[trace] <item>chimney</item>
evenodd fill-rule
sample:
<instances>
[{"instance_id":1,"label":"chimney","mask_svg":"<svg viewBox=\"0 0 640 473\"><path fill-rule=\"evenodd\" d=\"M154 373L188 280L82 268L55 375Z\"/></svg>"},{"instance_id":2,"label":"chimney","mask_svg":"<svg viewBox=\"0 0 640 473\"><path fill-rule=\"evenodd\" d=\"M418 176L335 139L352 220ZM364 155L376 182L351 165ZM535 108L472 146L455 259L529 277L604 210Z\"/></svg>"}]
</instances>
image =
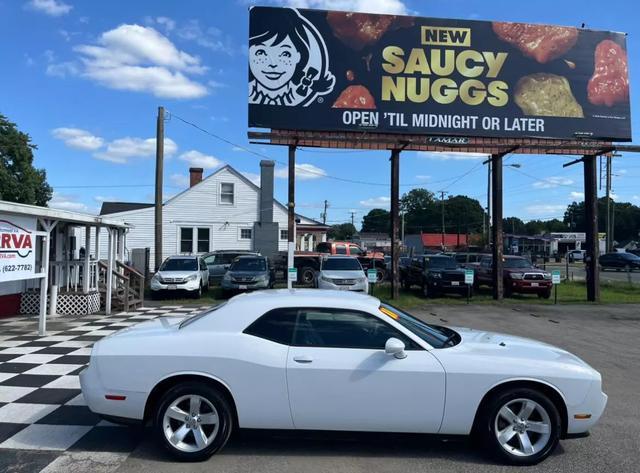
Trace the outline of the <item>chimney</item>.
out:
<instances>
[{"instance_id":1,"label":"chimney","mask_svg":"<svg viewBox=\"0 0 640 473\"><path fill-rule=\"evenodd\" d=\"M274 161L268 160L261 160L260 165L261 172L260 175L260 200L259 223L273 223L273 210L274 188Z\"/></svg>"},{"instance_id":2,"label":"chimney","mask_svg":"<svg viewBox=\"0 0 640 473\"><path fill-rule=\"evenodd\" d=\"M197 184L201 182L203 177L203 168L199 168L191 167L190 169L189 167L190 181L190 187L192 187Z\"/></svg>"}]
</instances>

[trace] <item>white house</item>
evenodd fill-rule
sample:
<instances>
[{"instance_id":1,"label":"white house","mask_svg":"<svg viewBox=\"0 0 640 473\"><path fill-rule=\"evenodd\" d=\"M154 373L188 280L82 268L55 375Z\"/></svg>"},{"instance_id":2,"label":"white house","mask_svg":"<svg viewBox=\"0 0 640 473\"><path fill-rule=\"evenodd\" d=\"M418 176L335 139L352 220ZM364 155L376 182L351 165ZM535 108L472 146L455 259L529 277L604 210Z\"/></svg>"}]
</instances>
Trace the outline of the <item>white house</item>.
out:
<instances>
[{"instance_id":1,"label":"white house","mask_svg":"<svg viewBox=\"0 0 640 473\"><path fill-rule=\"evenodd\" d=\"M202 168L190 168L190 187L166 201L163 206L163 258L174 254L203 253L216 250L237 249L250 250L263 248L266 240L272 239L271 246L267 245L275 251L287 251L287 208L273 198L273 161L261 161L261 188L256 185L228 164L202 180ZM104 202L100 213L112 220L121 221L130 227L126 236L126 252L136 248L150 248L150 261L154 262L154 205L149 203ZM317 242L325 241L328 227L317 221L297 215L298 246L308 249L314 248ZM106 238L100 238L100 257L106 253ZM82 235L78 235L78 249L84 246Z\"/></svg>"}]
</instances>

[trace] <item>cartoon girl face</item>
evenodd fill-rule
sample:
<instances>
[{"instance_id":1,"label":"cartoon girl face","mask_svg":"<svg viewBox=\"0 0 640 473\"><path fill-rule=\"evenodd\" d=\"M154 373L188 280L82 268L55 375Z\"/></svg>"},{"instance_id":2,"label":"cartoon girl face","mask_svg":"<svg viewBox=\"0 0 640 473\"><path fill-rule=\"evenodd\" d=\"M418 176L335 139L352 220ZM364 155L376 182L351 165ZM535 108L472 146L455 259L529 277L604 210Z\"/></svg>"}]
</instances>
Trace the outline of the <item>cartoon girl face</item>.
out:
<instances>
[{"instance_id":1,"label":"cartoon girl face","mask_svg":"<svg viewBox=\"0 0 640 473\"><path fill-rule=\"evenodd\" d=\"M278 90L287 84L292 78L295 72L297 64L300 62L301 56L295 47L289 36L277 44L273 44L278 36L274 36L260 43L249 46L250 69L253 75L260 84L266 88L272 90Z\"/></svg>"}]
</instances>

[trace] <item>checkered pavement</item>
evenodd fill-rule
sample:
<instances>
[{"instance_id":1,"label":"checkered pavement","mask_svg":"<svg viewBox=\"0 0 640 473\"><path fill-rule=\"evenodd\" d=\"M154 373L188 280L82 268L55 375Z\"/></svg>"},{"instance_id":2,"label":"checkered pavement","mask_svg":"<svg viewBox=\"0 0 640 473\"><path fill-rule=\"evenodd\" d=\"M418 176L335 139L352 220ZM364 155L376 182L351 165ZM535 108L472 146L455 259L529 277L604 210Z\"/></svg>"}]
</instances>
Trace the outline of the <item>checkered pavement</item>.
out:
<instances>
[{"instance_id":1,"label":"checkered pavement","mask_svg":"<svg viewBox=\"0 0 640 473\"><path fill-rule=\"evenodd\" d=\"M50 462L19 471L40 471L48 473L67 470L75 458L92 465L91 471L113 471L140 442L141 429L113 424L103 420L89 410L82 397L78 376L88 363L92 344L105 336L134 324L162 316L185 316L202 311L205 307L162 306L138 309L134 312L120 313L109 316L99 315L51 319L47 324L47 335L41 338L37 333L37 318L17 317L0 320L0 471L5 469L8 457L21 458L19 451L47 451Z\"/></svg>"}]
</instances>

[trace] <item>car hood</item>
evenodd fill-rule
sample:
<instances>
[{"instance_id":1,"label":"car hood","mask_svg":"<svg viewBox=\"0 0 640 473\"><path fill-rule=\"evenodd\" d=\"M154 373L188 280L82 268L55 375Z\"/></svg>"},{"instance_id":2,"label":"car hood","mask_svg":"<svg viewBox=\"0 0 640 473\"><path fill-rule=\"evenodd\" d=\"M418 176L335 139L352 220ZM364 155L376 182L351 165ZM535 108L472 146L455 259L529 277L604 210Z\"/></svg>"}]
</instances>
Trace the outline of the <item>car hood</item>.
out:
<instances>
[{"instance_id":1,"label":"car hood","mask_svg":"<svg viewBox=\"0 0 640 473\"><path fill-rule=\"evenodd\" d=\"M327 278L336 279L356 279L365 277L364 271L360 270L342 270L338 271L332 270L322 270L320 275Z\"/></svg>"},{"instance_id":2,"label":"car hood","mask_svg":"<svg viewBox=\"0 0 640 473\"><path fill-rule=\"evenodd\" d=\"M118 331L104 338L106 339L114 337L122 337L146 335L163 334L167 333L169 331L174 331L178 330L180 323L188 316L180 317L162 317L162 316L155 319L139 323Z\"/></svg>"},{"instance_id":3,"label":"car hood","mask_svg":"<svg viewBox=\"0 0 640 473\"><path fill-rule=\"evenodd\" d=\"M549 362L572 366L576 368L594 370L588 364L578 357L565 350L547 343L527 338L495 332L477 330L469 328L450 327L461 335L462 340L458 346L467 351L473 351L479 355L500 356L508 357L514 360L519 360L523 363L530 362Z\"/></svg>"},{"instance_id":4,"label":"car hood","mask_svg":"<svg viewBox=\"0 0 640 473\"><path fill-rule=\"evenodd\" d=\"M193 270L189 271L160 271L156 274L159 274L161 278L185 278L194 274L197 274L197 271Z\"/></svg>"}]
</instances>

